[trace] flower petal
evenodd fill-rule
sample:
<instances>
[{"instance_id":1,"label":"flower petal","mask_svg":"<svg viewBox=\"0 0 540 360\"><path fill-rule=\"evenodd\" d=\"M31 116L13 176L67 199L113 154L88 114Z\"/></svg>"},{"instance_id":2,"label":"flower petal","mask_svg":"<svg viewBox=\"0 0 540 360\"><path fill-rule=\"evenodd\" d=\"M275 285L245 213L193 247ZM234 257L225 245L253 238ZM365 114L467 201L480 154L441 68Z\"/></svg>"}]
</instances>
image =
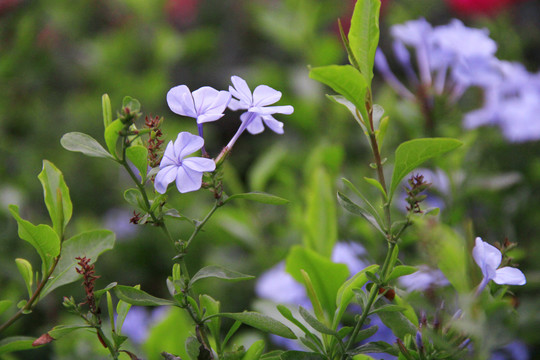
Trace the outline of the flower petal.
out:
<instances>
[{"instance_id":1,"label":"flower petal","mask_svg":"<svg viewBox=\"0 0 540 360\"><path fill-rule=\"evenodd\" d=\"M254 135L258 134L264 131L264 126L262 120L260 116L255 116L252 121L248 124L246 128L248 132Z\"/></svg>"},{"instance_id":2,"label":"flower petal","mask_svg":"<svg viewBox=\"0 0 540 360\"><path fill-rule=\"evenodd\" d=\"M233 111L235 111L241 109L246 109L250 106L245 104L245 103L232 98L229 103L227 107Z\"/></svg>"},{"instance_id":3,"label":"flower petal","mask_svg":"<svg viewBox=\"0 0 540 360\"><path fill-rule=\"evenodd\" d=\"M160 163L160 169L162 169L167 166L174 165L178 166L179 162L179 158L178 160L175 155L174 145L172 141L170 141L167 146L164 153L163 157Z\"/></svg>"},{"instance_id":4,"label":"flower petal","mask_svg":"<svg viewBox=\"0 0 540 360\"><path fill-rule=\"evenodd\" d=\"M191 170L199 172L211 172L215 170L215 162L211 159L200 157L191 157L183 160L182 164L184 168L188 168Z\"/></svg>"},{"instance_id":5,"label":"flower petal","mask_svg":"<svg viewBox=\"0 0 540 360\"><path fill-rule=\"evenodd\" d=\"M205 86L193 92L193 97L198 118L197 117L198 123L216 120L223 116L223 113L231 98L230 92L224 91L218 91L212 87ZM212 114L215 116L206 118L205 121L200 121L202 116Z\"/></svg>"},{"instance_id":6,"label":"flower petal","mask_svg":"<svg viewBox=\"0 0 540 360\"><path fill-rule=\"evenodd\" d=\"M262 119L267 127L273 131L278 134L282 134L284 133L283 126L283 122L281 122L277 120L270 115L265 115L267 116L262 116Z\"/></svg>"},{"instance_id":7,"label":"flower petal","mask_svg":"<svg viewBox=\"0 0 540 360\"><path fill-rule=\"evenodd\" d=\"M175 154L177 159L181 160L185 157L193 153L201 148L204 144L204 140L200 136L194 135L188 132L182 132L178 134L177 140L174 143Z\"/></svg>"},{"instance_id":8,"label":"flower petal","mask_svg":"<svg viewBox=\"0 0 540 360\"><path fill-rule=\"evenodd\" d=\"M253 101L252 94L250 89L245 80L237 76L232 76L231 81L234 87L228 87L231 94L242 102L243 102L247 105L251 105Z\"/></svg>"},{"instance_id":9,"label":"flower petal","mask_svg":"<svg viewBox=\"0 0 540 360\"><path fill-rule=\"evenodd\" d=\"M174 181L177 176L177 172L178 168L177 166L168 166L161 169L157 174L155 178L154 184L155 188L159 193L164 194L166 191L169 184Z\"/></svg>"},{"instance_id":10,"label":"flower petal","mask_svg":"<svg viewBox=\"0 0 540 360\"><path fill-rule=\"evenodd\" d=\"M188 87L184 85L182 85L171 88L167 94L167 102L171 110L175 113L180 115L185 116L196 118L197 117L193 100L191 93Z\"/></svg>"},{"instance_id":11,"label":"flower petal","mask_svg":"<svg viewBox=\"0 0 540 360\"><path fill-rule=\"evenodd\" d=\"M498 249L491 245L485 242L478 236L475 241L475 246L473 250L473 257L476 262L482 270L483 276L492 279L495 275L495 271L500 264L502 259L501 253Z\"/></svg>"},{"instance_id":12,"label":"flower petal","mask_svg":"<svg viewBox=\"0 0 540 360\"><path fill-rule=\"evenodd\" d=\"M177 188L180 193L184 193L199 190L202 184L202 172L198 172L190 169L186 167L178 167L178 173L176 178L176 182Z\"/></svg>"},{"instance_id":13,"label":"flower petal","mask_svg":"<svg viewBox=\"0 0 540 360\"><path fill-rule=\"evenodd\" d=\"M217 120L224 116L224 114L222 113L205 113L207 114L199 115L197 118L197 123L200 124L208 122L216 121Z\"/></svg>"},{"instance_id":14,"label":"flower petal","mask_svg":"<svg viewBox=\"0 0 540 360\"><path fill-rule=\"evenodd\" d=\"M255 107L250 107L248 111L257 113L261 115L268 115L278 113L284 114L288 115L293 113L294 112L294 108L289 105L285 105L287 106L277 106Z\"/></svg>"},{"instance_id":15,"label":"flower petal","mask_svg":"<svg viewBox=\"0 0 540 360\"><path fill-rule=\"evenodd\" d=\"M494 282L501 285L522 285L526 284L526 280L525 276L522 271L516 268L510 267L502 267L504 268L497 269L495 277L493 279Z\"/></svg>"},{"instance_id":16,"label":"flower petal","mask_svg":"<svg viewBox=\"0 0 540 360\"><path fill-rule=\"evenodd\" d=\"M255 88L253 95L253 106L260 106L260 107L269 105L273 104L281 99L282 93L266 85L260 85Z\"/></svg>"}]
</instances>

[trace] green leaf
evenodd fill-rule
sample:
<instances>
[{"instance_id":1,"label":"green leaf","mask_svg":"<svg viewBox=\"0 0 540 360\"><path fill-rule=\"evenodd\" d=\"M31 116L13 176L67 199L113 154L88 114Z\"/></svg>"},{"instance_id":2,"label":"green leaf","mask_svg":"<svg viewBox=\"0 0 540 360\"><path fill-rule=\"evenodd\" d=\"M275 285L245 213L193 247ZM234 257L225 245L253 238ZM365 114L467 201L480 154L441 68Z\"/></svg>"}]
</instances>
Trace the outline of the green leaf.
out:
<instances>
[{"instance_id":1,"label":"green leaf","mask_svg":"<svg viewBox=\"0 0 540 360\"><path fill-rule=\"evenodd\" d=\"M274 195L261 192L252 192L248 193L235 194L227 198L224 202L225 203L235 199L244 199L258 202L268 204L276 205L280 205L287 204L289 201L283 198Z\"/></svg>"},{"instance_id":2,"label":"green leaf","mask_svg":"<svg viewBox=\"0 0 540 360\"><path fill-rule=\"evenodd\" d=\"M386 312L402 312L408 309L406 307L392 304L386 304L381 306L370 311L370 315L372 314Z\"/></svg>"},{"instance_id":3,"label":"green leaf","mask_svg":"<svg viewBox=\"0 0 540 360\"><path fill-rule=\"evenodd\" d=\"M354 298L354 294L353 289L358 289L363 287L368 281L366 271L373 272L378 271L379 265L374 264L365 268L343 283L339 288L336 294L336 302L337 310L333 322L334 327L337 327L347 307Z\"/></svg>"},{"instance_id":4,"label":"green leaf","mask_svg":"<svg viewBox=\"0 0 540 360\"><path fill-rule=\"evenodd\" d=\"M378 330L378 326L374 326L376 325L370 327L359 331L355 339L355 343L357 343L365 340L374 335L375 335Z\"/></svg>"},{"instance_id":5,"label":"green leaf","mask_svg":"<svg viewBox=\"0 0 540 360\"><path fill-rule=\"evenodd\" d=\"M115 326L115 330L117 334L121 334L122 327L132 305L122 300L119 300L117 304L116 309L117 316Z\"/></svg>"},{"instance_id":6,"label":"green leaf","mask_svg":"<svg viewBox=\"0 0 540 360\"><path fill-rule=\"evenodd\" d=\"M87 325L57 325L47 333L55 340L56 340L70 333L79 329L87 328L91 328L91 326Z\"/></svg>"},{"instance_id":7,"label":"green leaf","mask_svg":"<svg viewBox=\"0 0 540 360\"><path fill-rule=\"evenodd\" d=\"M143 182L146 177L148 166L147 160L148 154L148 150L146 147L139 145L132 145L126 149L126 154L128 158L139 171Z\"/></svg>"},{"instance_id":8,"label":"green leaf","mask_svg":"<svg viewBox=\"0 0 540 360\"><path fill-rule=\"evenodd\" d=\"M139 190L138 189L130 188L131 189L127 189L124 193L124 199L131 205L141 210L145 211L147 210L142 196Z\"/></svg>"},{"instance_id":9,"label":"green leaf","mask_svg":"<svg viewBox=\"0 0 540 360\"><path fill-rule=\"evenodd\" d=\"M3 354L12 352L17 351L30 349L34 348L32 344L36 338L31 337L21 336L14 336L12 337L7 337L0 341L0 355Z\"/></svg>"},{"instance_id":10,"label":"green leaf","mask_svg":"<svg viewBox=\"0 0 540 360\"><path fill-rule=\"evenodd\" d=\"M14 301L8 300L0 300L0 316L3 313L12 306L13 302Z\"/></svg>"},{"instance_id":11,"label":"green leaf","mask_svg":"<svg viewBox=\"0 0 540 360\"><path fill-rule=\"evenodd\" d=\"M163 305L168 306L175 305L175 302L170 300L158 298L151 295L137 288L128 286L119 285L114 288L115 295L120 299L130 304L138 306L161 306Z\"/></svg>"},{"instance_id":12,"label":"green leaf","mask_svg":"<svg viewBox=\"0 0 540 360\"><path fill-rule=\"evenodd\" d=\"M102 108L103 116L104 128L108 128L107 127L112 121L112 109L110 99L108 95L109 94L103 94L102 97Z\"/></svg>"},{"instance_id":13,"label":"green leaf","mask_svg":"<svg viewBox=\"0 0 540 360\"><path fill-rule=\"evenodd\" d=\"M43 164L43 168L38 177L42 184L45 203L49 213L54 229L60 238L62 237L65 229L72 215L72 203L70 197L69 190L64 180L63 173L50 162L44 159Z\"/></svg>"},{"instance_id":14,"label":"green leaf","mask_svg":"<svg viewBox=\"0 0 540 360\"><path fill-rule=\"evenodd\" d=\"M199 302L201 307L205 309L205 316L209 316L214 315L219 313L220 309L220 302L205 294L199 296ZM214 317L206 323L211 333L215 340L219 344L220 342L220 332L221 322L219 317Z\"/></svg>"},{"instance_id":15,"label":"green leaf","mask_svg":"<svg viewBox=\"0 0 540 360\"><path fill-rule=\"evenodd\" d=\"M463 144L459 140L448 138L424 138L407 141L399 145L395 153L395 163L390 190L390 197L391 199L396 188L404 177L428 159L434 158L445 153L455 149Z\"/></svg>"},{"instance_id":16,"label":"green leaf","mask_svg":"<svg viewBox=\"0 0 540 360\"><path fill-rule=\"evenodd\" d=\"M281 305L277 305L277 308L281 315L301 329L306 335L313 335L307 328L306 326L294 317L290 309L289 310L286 306L279 304Z\"/></svg>"},{"instance_id":17,"label":"green leaf","mask_svg":"<svg viewBox=\"0 0 540 360\"><path fill-rule=\"evenodd\" d=\"M360 72L363 74L367 81L369 87L373 76L373 68L375 53L378 45L379 37L379 20L380 0L357 0L352 17L348 38L350 47L358 64Z\"/></svg>"},{"instance_id":18,"label":"green leaf","mask_svg":"<svg viewBox=\"0 0 540 360\"><path fill-rule=\"evenodd\" d=\"M381 183L377 180L372 178L366 177L364 177L364 180L379 190L384 197L386 199L387 199L387 195Z\"/></svg>"},{"instance_id":19,"label":"green leaf","mask_svg":"<svg viewBox=\"0 0 540 360\"><path fill-rule=\"evenodd\" d=\"M58 287L78 280L80 276L75 270L77 263L76 257L86 257L90 259L93 264L103 252L110 250L114 247L115 239L115 234L108 230L93 230L95 231L84 232L75 236L63 242L61 257L52 275L41 293L40 298L42 298Z\"/></svg>"},{"instance_id":20,"label":"green leaf","mask_svg":"<svg viewBox=\"0 0 540 360\"><path fill-rule=\"evenodd\" d=\"M259 340L254 342L246 352L242 360L259 360L264 350L265 346L265 342L263 340Z\"/></svg>"},{"instance_id":21,"label":"green leaf","mask_svg":"<svg viewBox=\"0 0 540 360\"><path fill-rule=\"evenodd\" d=\"M355 355L363 353L387 353L392 355L397 356L399 352L396 348L389 344L385 342L381 341L377 341L375 342L371 342L360 346L350 351L350 355L351 354Z\"/></svg>"},{"instance_id":22,"label":"green leaf","mask_svg":"<svg viewBox=\"0 0 540 360\"><path fill-rule=\"evenodd\" d=\"M323 334L333 335L334 336L338 336L337 332L331 329L326 325L320 321L316 318L307 310L301 306L299 308L299 312L303 319L314 329Z\"/></svg>"},{"instance_id":23,"label":"green leaf","mask_svg":"<svg viewBox=\"0 0 540 360\"><path fill-rule=\"evenodd\" d=\"M334 184L325 168L319 165L314 168L308 176L308 181L306 195L306 202L304 231L303 242L308 248L330 259L335 244L338 238L337 221L337 211L335 203L335 193Z\"/></svg>"},{"instance_id":24,"label":"green leaf","mask_svg":"<svg viewBox=\"0 0 540 360\"><path fill-rule=\"evenodd\" d=\"M254 276L243 274L242 273L227 269L223 267L215 265L211 265L201 269L192 277L188 286L192 286L197 281L202 279L211 277L229 281L234 281L249 280L254 278Z\"/></svg>"},{"instance_id":25,"label":"green leaf","mask_svg":"<svg viewBox=\"0 0 540 360\"><path fill-rule=\"evenodd\" d=\"M192 336L191 336L186 339L185 346L186 351L189 356L190 360L198 360L199 356L199 350L200 346L198 341L196 337Z\"/></svg>"},{"instance_id":26,"label":"green leaf","mask_svg":"<svg viewBox=\"0 0 540 360\"><path fill-rule=\"evenodd\" d=\"M324 360L327 358L322 355L318 353L310 352L298 351L290 350L292 351L287 351L281 354L280 359L283 360Z\"/></svg>"},{"instance_id":27,"label":"green leaf","mask_svg":"<svg viewBox=\"0 0 540 360\"><path fill-rule=\"evenodd\" d=\"M334 314L336 307L335 301L338 290L341 285L349 276L349 270L345 264L337 264L313 251L301 246L293 246L286 260L286 270L297 281L304 284L304 279L301 272L302 269L309 275L316 293L324 310L330 315Z\"/></svg>"},{"instance_id":28,"label":"green leaf","mask_svg":"<svg viewBox=\"0 0 540 360\"><path fill-rule=\"evenodd\" d=\"M21 258L16 258L15 261L18 269L23 278L24 281L26 285L29 296L30 297L32 296L33 290L32 292L33 278L33 271L31 263L26 260Z\"/></svg>"},{"instance_id":29,"label":"green leaf","mask_svg":"<svg viewBox=\"0 0 540 360\"><path fill-rule=\"evenodd\" d=\"M60 254L60 240L56 232L49 226L43 224L36 226L20 217L18 207L10 204L9 209L12 215L18 223L18 234L20 238L30 243L37 250L42 262L42 275L43 277L47 276L47 272L50 270L55 258Z\"/></svg>"},{"instance_id":30,"label":"green leaf","mask_svg":"<svg viewBox=\"0 0 540 360\"><path fill-rule=\"evenodd\" d=\"M116 119L116 120L112 122L105 128L104 135L105 141L110 154L116 159L117 159L116 145L119 137L120 137L120 132L124 127L124 125L120 119Z\"/></svg>"},{"instance_id":31,"label":"green leaf","mask_svg":"<svg viewBox=\"0 0 540 360\"><path fill-rule=\"evenodd\" d=\"M216 315L220 316L230 318L241 322L245 324L266 332L290 339L296 339L295 334L286 326L280 322L272 318L262 314L255 312L244 312L240 313L221 313Z\"/></svg>"},{"instance_id":32,"label":"green leaf","mask_svg":"<svg viewBox=\"0 0 540 360\"><path fill-rule=\"evenodd\" d=\"M379 312L378 315L382 322L388 327L392 330L393 334L403 340L406 335L408 334L414 337L418 329L411 321L400 312Z\"/></svg>"},{"instance_id":33,"label":"green leaf","mask_svg":"<svg viewBox=\"0 0 540 360\"><path fill-rule=\"evenodd\" d=\"M380 232L385 236L385 232L379 222L378 218L373 215L373 213L365 209L354 203L346 196L340 192L337 192L337 198L339 203L343 208L352 213L356 215L362 216L364 218L373 226Z\"/></svg>"},{"instance_id":34,"label":"green leaf","mask_svg":"<svg viewBox=\"0 0 540 360\"><path fill-rule=\"evenodd\" d=\"M332 88L333 90L342 95L355 106L362 115L363 121L367 121L368 117L365 103L368 84L366 78L357 70L353 66L347 65L330 65L327 66L311 68L309 74L310 78L325 84Z\"/></svg>"},{"instance_id":35,"label":"green leaf","mask_svg":"<svg viewBox=\"0 0 540 360\"><path fill-rule=\"evenodd\" d=\"M67 150L76 152L80 152L88 156L114 159L114 157L105 150L95 139L88 135L83 133L76 132L72 132L64 135L61 139L61 145Z\"/></svg>"},{"instance_id":36,"label":"green leaf","mask_svg":"<svg viewBox=\"0 0 540 360\"><path fill-rule=\"evenodd\" d=\"M258 157L254 165L250 168L248 176L250 189L265 190L266 185L273 175L279 172L280 164L287 156L288 152L282 143L277 143L269 149L265 150L264 154ZM228 174L230 172L224 171Z\"/></svg>"},{"instance_id":37,"label":"green leaf","mask_svg":"<svg viewBox=\"0 0 540 360\"><path fill-rule=\"evenodd\" d=\"M338 95L327 95L327 97L336 103L345 106L350 112L353 116L364 132L365 134L369 134L368 133L366 126L363 121L363 119L359 117L356 106L350 101L345 98L344 96Z\"/></svg>"},{"instance_id":38,"label":"green leaf","mask_svg":"<svg viewBox=\"0 0 540 360\"><path fill-rule=\"evenodd\" d=\"M131 113L137 112L139 111L141 106L139 101L136 99L129 96L125 96L123 99L123 108L127 108L126 107L130 109Z\"/></svg>"},{"instance_id":39,"label":"green leaf","mask_svg":"<svg viewBox=\"0 0 540 360\"><path fill-rule=\"evenodd\" d=\"M412 274L419 270L415 267L413 266L399 265L394 268L390 274L387 279L387 281L390 281L399 277Z\"/></svg>"}]
</instances>

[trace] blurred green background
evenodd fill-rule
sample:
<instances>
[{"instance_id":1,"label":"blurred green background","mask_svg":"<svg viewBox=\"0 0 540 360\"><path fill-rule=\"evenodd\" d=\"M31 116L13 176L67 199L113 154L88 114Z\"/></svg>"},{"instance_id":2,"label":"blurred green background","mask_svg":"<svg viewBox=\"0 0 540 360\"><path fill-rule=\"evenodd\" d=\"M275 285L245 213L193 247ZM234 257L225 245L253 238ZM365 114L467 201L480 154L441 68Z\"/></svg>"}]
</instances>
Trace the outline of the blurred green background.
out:
<instances>
[{"instance_id":1,"label":"blurred green background","mask_svg":"<svg viewBox=\"0 0 540 360\"><path fill-rule=\"evenodd\" d=\"M264 83L284 93L279 105L290 104L296 108L293 115L280 118L285 124L285 135L278 136L268 130L257 136L244 135L236 145L225 173L226 192L266 191L291 200L285 208L243 202L220 210L193 244L187 262L192 270L208 264L221 264L257 276L284 258L290 245L301 243L306 233L305 209L310 200L310 182L317 167L323 166L336 190L343 186L339 179L344 175L367 192L373 190L361 180L363 176L374 176L369 168L370 150L360 130L349 114L323 96L331 91L308 78L308 67L347 62L336 22L340 17L346 27L355 1L313 0L0 0L0 225L0 297L18 299L26 292L12 259L19 256L37 262L38 258L29 246L18 238L16 223L9 215L7 204L19 204L22 216L36 224L48 222L38 177L43 159L48 159L63 171L74 205L70 234L97 227L115 230L118 240L116 249L103 255L96 265L100 288L113 281L128 285L141 284L141 288L157 296L168 296L164 280L169 273L174 249L155 229L128 224L133 210L123 201L122 191L131 186L129 177L111 162L65 151L58 142L65 132L80 131L102 140L101 95L108 92L115 112L126 95L139 99L145 114L164 116L165 139L174 139L179 131L196 131L195 122L170 112L164 96L171 87L184 83L192 90L205 85L227 90L231 75L243 76L252 87ZM468 146L448 159L446 166L461 165L467 180L444 199L446 206L440 217L464 235L472 222L475 234L492 243L507 237L521 246L513 255L528 278L528 285L515 290L521 304L519 322L514 328L517 337L529 345L533 354L540 346L538 302L540 273L540 210L540 142L512 144L505 141L496 127L466 132L461 126L462 113L481 106L479 96L473 89L461 100L458 109L440 111L435 135L464 138ZM390 48L389 26L422 16L435 25L444 24L457 15L469 26L486 27L498 45L498 58L523 62L530 71L537 72L540 66L540 3L526 0L492 16L457 14L442 0L385 0L381 20L381 47ZM400 100L376 75L374 97L392 119L383 152L390 158L397 143L426 134L418 107ZM84 297L79 283L56 290L32 314L15 324L7 334L38 336L60 322L72 321L60 305L63 296ZM99 344L92 339L93 347L76 335L36 351L18 353L4 359L99 359ZM382 261L385 244L369 227L336 207L340 240L361 241L374 261ZM225 311L240 311L250 307L254 297L253 284L227 284L208 282L204 289L220 300ZM227 114L223 119L205 126L207 150L215 156L235 132L239 123L237 114ZM211 195L200 192L170 199L184 213L196 218L204 215L211 202ZM417 264L430 261L421 243L409 238L403 249L409 263ZM489 179L518 175L518 181L502 187L488 187ZM174 233L186 234L189 226L172 223Z\"/></svg>"}]
</instances>

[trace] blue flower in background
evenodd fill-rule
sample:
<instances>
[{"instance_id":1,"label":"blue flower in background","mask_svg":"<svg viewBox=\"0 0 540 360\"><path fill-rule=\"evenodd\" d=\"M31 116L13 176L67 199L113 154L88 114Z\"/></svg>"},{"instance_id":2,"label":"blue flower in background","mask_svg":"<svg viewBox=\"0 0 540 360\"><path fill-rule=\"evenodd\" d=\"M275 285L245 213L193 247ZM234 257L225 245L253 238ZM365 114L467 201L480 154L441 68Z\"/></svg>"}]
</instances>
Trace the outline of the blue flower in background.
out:
<instances>
[{"instance_id":1,"label":"blue flower in background","mask_svg":"<svg viewBox=\"0 0 540 360\"><path fill-rule=\"evenodd\" d=\"M184 193L199 190L202 184L202 180L203 172L210 172L215 170L215 164L212 159L197 157L185 158L189 155L200 149L203 145L204 141L202 137L185 132L181 132L174 143L171 141L167 146L162 160L160 164L160 169L156 176L154 184L157 191L162 194L166 192L168 184L175 181L178 189L180 193Z\"/></svg>"},{"instance_id":2,"label":"blue flower in background","mask_svg":"<svg viewBox=\"0 0 540 360\"><path fill-rule=\"evenodd\" d=\"M425 265L420 265L418 271L412 274L400 277L399 280L400 285L404 287L408 292L417 291L425 291L432 288L437 287L443 287L450 284L448 280L440 270L431 268Z\"/></svg>"}]
</instances>

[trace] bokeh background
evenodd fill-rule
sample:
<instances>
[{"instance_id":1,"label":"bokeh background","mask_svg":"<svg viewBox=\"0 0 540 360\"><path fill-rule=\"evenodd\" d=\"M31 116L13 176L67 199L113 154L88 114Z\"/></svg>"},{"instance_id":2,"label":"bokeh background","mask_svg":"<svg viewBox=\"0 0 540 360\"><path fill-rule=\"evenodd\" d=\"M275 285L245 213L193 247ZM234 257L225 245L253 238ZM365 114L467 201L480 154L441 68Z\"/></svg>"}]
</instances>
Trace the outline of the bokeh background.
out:
<instances>
[{"instance_id":1,"label":"bokeh background","mask_svg":"<svg viewBox=\"0 0 540 360\"><path fill-rule=\"evenodd\" d=\"M227 90L231 75L243 76L251 85L266 84L283 92L281 103L295 106L294 114L285 118L285 135L279 136L268 131L256 136L241 136L226 168L225 187L229 193L254 190L270 192L292 201L285 208L246 202L221 209L194 243L187 261L192 270L208 264L220 264L257 276L283 259L291 245L301 243L306 235L305 209L310 200L310 184L315 166L323 165L335 189L343 187L339 179L344 175L358 184L364 176L373 176L369 168L370 150L359 128L347 112L323 96L331 91L308 78L308 67L347 62L336 21L340 17L346 29L355 1L309 0L0 0L0 265L0 298L20 298L26 291L13 259L19 257L39 261L29 246L18 238L16 224L7 211L8 204L19 204L23 217L35 223L48 222L38 176L44 159L48 159L63 171L75 207L69 233L100 227L116 231L118 242L114 250L103 255L96 266L99 288L113 281L128 285L141 284L141 288L157 296L167 297L165 278L169 275L173 250L157 230L128 223L134 211L123 200L122 191L131 186L129 177L111 162L65 151L58 142L65 132L80 131L102 140L101 94L108 93L116 112L126 94L140 100L144 114L163 116L166 140L174 139L179 131L196 131L195 121L177 116L167 108L165 95L172 86L186 84L192 90L205 85ZM461 121L463 114L481 105L481 95L471 88L454 109L440 109L434 135L469 139L460 164L468 181L443 196L442 220L464 233L471 227L488 242L510 240L520 243L513 256L527 276L528 284L516 290L520 316L511 329L533 354L540 349L539 325L540 225L540 141L507 142L497 127L464 130ZM437 26L459 17L467 26L487 28L498 45L497 58L522 62L531 73L540 71L540 2L536 1L383 0L381 19L381 48L390 49L389 26L422 17ZM427 135L421 113L416 104L403 101L375 74L374 97L391 118L385 149L389 159L398 142ZM56 324L76 321L61 308L62 296L84 297L82 288L77 284L55 290L33 313L17 323L8 333L38 336ZM96 359L104 356L96 340L78 333L37 351L12 354L1 359ZM373 261L381 261L386 246L368 226L335 207L339 239L361 242ZM255 283L227 284L207 282L202 289L221 301L225 311L239 311L252 307ZM236 114L227 114L222 120L205 126L207 150L215 156L236 131L239 121ZM203 215L211 202L211 194L198 193L170 198L182 212L196 218ZM411 263L430 262L421 243L409 238L403 249ZM150 345L130 344L153 360L165 340L163 328ZM183 223L171 223L175 233L186 234L190 227Z\"/></svg>"}]
</instances>

